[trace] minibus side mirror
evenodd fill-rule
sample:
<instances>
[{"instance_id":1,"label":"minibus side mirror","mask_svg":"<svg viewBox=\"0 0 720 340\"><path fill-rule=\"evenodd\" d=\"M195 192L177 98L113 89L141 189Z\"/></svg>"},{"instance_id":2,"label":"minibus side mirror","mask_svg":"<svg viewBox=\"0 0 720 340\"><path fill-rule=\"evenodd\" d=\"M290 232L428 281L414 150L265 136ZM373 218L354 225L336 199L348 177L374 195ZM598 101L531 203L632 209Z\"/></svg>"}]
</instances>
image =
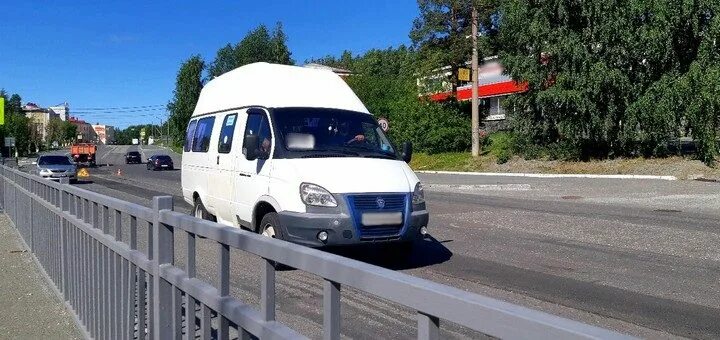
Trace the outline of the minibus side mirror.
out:
<instances>
[{"instance_id":1,"label":"minibus side mirror","mask_svg":"<svg viewBox=\"0 0 720 340\"><path fill-rule=\"evenodd\" d=\"M258 152L259 140L258 135L245 135L243 143L243 153L247 160L254 160L258 158Z\"/></svg>"},{"instance_id":2,"label":"minibus side mirror","mask_svg":"<svg viewBox=\"0 0 720 340\"><path fill-rule=\"evenodd\" d=\"M412 158L412 143L410 142L405 142L404 144L403 142L402 155L402 160L406 162L406 163L410 163Z\"/></svg>"}]
</instances>

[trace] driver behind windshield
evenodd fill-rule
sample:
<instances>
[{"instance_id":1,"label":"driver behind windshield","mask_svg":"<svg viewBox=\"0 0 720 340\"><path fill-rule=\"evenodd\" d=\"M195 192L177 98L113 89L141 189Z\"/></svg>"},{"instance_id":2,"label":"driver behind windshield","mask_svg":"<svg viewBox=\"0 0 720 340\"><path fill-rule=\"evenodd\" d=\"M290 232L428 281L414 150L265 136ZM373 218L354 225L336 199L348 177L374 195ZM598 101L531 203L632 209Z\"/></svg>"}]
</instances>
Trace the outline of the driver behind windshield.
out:
<instances>
[{"instance_id":1,"label":"driver behind windshield","mask_svg":"<svg viewBox=\"0 0 720 340\"><path fill-rule=\"evenodd\" d=\"M348 145L364 141L365 139L361 125L361 123L357 122L344 121L338 124L335 119L331 119L328 129L330 136L333 136L337 144L343 144ZM352 136L352 138L348 140L347 138Z\"/></svg>"}]
</instances>

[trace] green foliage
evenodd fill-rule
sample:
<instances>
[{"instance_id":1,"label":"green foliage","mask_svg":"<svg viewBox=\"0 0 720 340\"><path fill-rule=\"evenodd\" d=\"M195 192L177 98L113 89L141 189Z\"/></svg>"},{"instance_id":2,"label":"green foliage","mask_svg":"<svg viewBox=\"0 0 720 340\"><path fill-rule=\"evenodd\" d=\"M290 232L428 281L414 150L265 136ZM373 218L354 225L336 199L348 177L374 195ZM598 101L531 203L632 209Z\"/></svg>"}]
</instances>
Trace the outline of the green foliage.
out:
<instances>
[{"instance_id":1,"label":"green foliage","mask_svg":"<svg viewBox=\"0 0 720 340\"><path fill-rule=\"evenodd\" d=\"M515 135L510 132L496 132L488 136L488 142L486 148L489 154L495 156L498 164L503 164L509 161L513 154L517 153L517 140Z\"/></svg>"},{"instance_id":2,"label":"green foliage","mask_svg":"<svg viewBox=\"0 0 720 340\"><path fill-rule=\"evenodd\" d=\"M529 91L524 95L511 97L506 107L513 108L514 130L534 144L553 145L550 150L565 150L552 153L561 158L576 157L568 149L579 149L580 157L626 155L663 155L668 153L667 143L689 133L697 140L699 157L709 163L717 154L717 89L719 81L713 72L717 69L720 46L715 42L720 34L720 5L715 1L700 0L677 2L663 2L602 0L529 2L520 0L504 0L500 33L501 59L514 79L528 81Z\"/></svg>"},{"instance_id":3,"label":"green foliage","mask_svg":"<svg viewBox=\"0 0 720 340\"><path fill-rule=\"evenodd\" d=\"M414 79L417 54L403 45L398 48L390 48L383 50L373 49L361 56L351 59L351 53L346 51L340 59L344 63L341 67L347 67L355 73L346 79L348 83L370 111L377 117L386 117L390 123L390 135L398 143L408 141L413 143L415 150L422 152L435 153L448 151L467 150L470 139L470 123L468 117L460 113L457 105L450 103L442 104L427 102L417 97L417 87ZM338 60L329 57L325 60Z\"/></svg>"},{"instance_id":4,"label":"green foliage","mask_svg":"<svg viewBox=\"0 0 720 340\"><path fill-rule=\"evenodd\" d=\"M63 141L65 136L65 129L64 122L58 118L54 118L49 120L45 128L46 137L45 141L46 147L50 147L54 142L56 142L60 145Z\"/></svg>"},{"instance_id":5,"label":"green foliage","mask_svg":"<svg viewBox=\"0 0 720 340\"><path fill-rule=\"evenodd\" d=\"M305 60L305 64L314 63L323 65L333 67L344 69L353 69L353 57L352 53L348 50L344 50L340 58L336 58L335 56L329 55L320 58L316 58Z\"/></svg>"},{"instance_id":6,"label":"green foliage","mask_svg":"<svg viewBox=\"0 0 720 340\"><path fill-rule=\"evenodd\" d=\"M78 134L77 126L67 121L64 121L63 131L63 141L66 143L71 143L75 141L76 137Z\"/></svg>"},{"instance_id":7,"label":"green foliage","mask_svg":"<svg viewBox=\"0 0 720 340\"><path fill-rule=\"evenodd\" d=\"M238 67L255 62L267 62L292 65L294 62L291 57L291 53L287 45L287 37L283 29L282 23L278 22L271 33L264 24L247 33L242 40L235 45L228 44L218 50L214 61L208 67L208 73L209 79L219 76Z\"/></svg>"},{"instance_id":8,"label":"green foliage","mask_svg":"<svg viewBox=\"0 0 720 340\"><path fill-rule=\"evenodd\" d=\"M170 113L169 122L171 129L171 136L176 143L182 143L189 120L193 112L203 86L202 81L202 73L205 67L204 61L199 55L195 55L182 63L176 79L176 84L174 92L174 98L168 103L167 108Z\"/></svg>"},{"instance_id":9,"label":"green foliage","mask_svg":"<svg viewBox=\"0 0 720 340\"><path fill-rule=\"evenodd\" d=\"M287 45L287 37L283 30L283 26L281 22L277 22L275 27L272 33L271 41L272 51L272 55L271 62L279 64L293 65L294 61L291 57L291 53Z\"/></svg>"},{"instance_id":10,"label":"green foliage","mask_svg":"<svg viewBox=\"0 0 720 340\"><path fill-rule=\"evenodd\" d=\"M149 137L154 136L157 141L158 136L163 132L162 127L157 125L151 124L142 124L140 125L131 125L123 129L115 130L115 141L119 144L124 145L128 145L132 144L132 139L140 139L140 133L142 129L145 129L146 133L142 143L147 144Z\"/></svg>"},{"instance_id":11,"label":"green foliage","mask_svg":"<svg viewBox=\"0 0 720 340\"><path fill-rule=\"evenodd\" d=\"M412 160L410 164L411 168L418 170L436 170L459 171L478 170L473 167L474 160L470 153L464 152L453 152L430 154L418 152L413 154Z\"/></svg>"},{"instance_id":12,"label":"green foliage","mask_svg":"<svg viewBox=\"0 0 720 340\"><path fill-rule=\"evenodd\" d=\"M4 90L0 89L0 97L6 98L5 103L5 124L0 129L0 134L2 138L1 142L4 149L4 137L15 137L16 141L16 148L20 156L21 155L26 155L29 148L29 127L30 125L29 120L22 112L22 100L19 94L14 94L8 97L8 95Z\"/></svg>"},{"instance_id":13,"label":"green foliage","mask_svg":"<svg viewBox=\"0 0 720 340\"><path fill-rule=\"evenodd\" d=\"M208 66L208 74L210 79L214 78L232 70L239 66L236 56L235 48L229 43L227 45L219 49L217 52L214 62Z\"/></svg>"},{"instance_id":14,"label":"green foliage","mask_svg":"<svg viewBox=\"0 0 720 340\"><path fill-rule=\"evenodd\" d=\"M420 73L429 73L438 68L448 66L450 67L450 75L448 80L452 85L453 94L458 86L457 70L471 59L472 43L467 37L471 36L472 12L473 5L478 12L479 32L486 32L480 39L479 46L490 46L490 44L482 41L488 39L494 26L491 19L491 14L495 11L494 0L418 0L420 15L414 21L410 36L415 48L420 52L422 62L418 64ZM480 56L485 52L492 52L489 50L479 50Z\"/></svg>"}]
</instances>

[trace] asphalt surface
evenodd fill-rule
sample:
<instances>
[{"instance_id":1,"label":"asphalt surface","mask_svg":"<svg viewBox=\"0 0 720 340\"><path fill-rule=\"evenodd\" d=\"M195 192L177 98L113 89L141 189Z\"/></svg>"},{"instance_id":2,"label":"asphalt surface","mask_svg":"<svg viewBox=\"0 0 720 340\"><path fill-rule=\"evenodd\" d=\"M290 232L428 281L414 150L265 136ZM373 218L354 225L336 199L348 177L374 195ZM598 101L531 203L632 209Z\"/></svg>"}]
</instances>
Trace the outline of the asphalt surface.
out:
<instances>
[{"instance_id":1,"label":"asphalt surface","mask_svg":"<svg viewBox=\"0 0 720 340\"><path fill-rule=\"evenodd\" d=\"M341 254L470 291L645 338L720 338L720 183L689 181L575 179L548 179L451 175L421 175L431 215L430 231L433 239L419 242L409 262L399 263L372 251ZM147 171L144 165L125 165L123 155L137 146L100 146L98 160L99 168L92 169L89 181L77 184L87 189L145 205L156 195L174 195L176 211L189 212L190 208L181 198L180 171ZM416 337L414 312L363 293L343 291L342 334L350 338L399 339ZM317 277L296 271L285 271L278 274L278 319L314 339L321 336L322 314L322 285ZM231 294L257 307L259 291L259 259L234 250L231 256ZM198 249L199 275L214 283L216 251L211 245L200 242ZM461 327L441 322L443 338L475 338L479 335ZM180 169L181 156L161 148L143 145L144 158L160 153L169 154ZM184 241L176 241L176 249L182 254Z\"/></svg>"}]
</instances>

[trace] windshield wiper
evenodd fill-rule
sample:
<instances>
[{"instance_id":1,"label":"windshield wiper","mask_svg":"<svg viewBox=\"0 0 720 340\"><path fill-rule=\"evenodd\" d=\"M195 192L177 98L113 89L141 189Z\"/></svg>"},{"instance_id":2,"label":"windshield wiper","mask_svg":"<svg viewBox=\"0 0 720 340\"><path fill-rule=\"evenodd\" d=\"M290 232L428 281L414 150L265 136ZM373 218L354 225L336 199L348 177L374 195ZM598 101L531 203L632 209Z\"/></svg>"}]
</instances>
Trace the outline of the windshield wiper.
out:
<instances>
[{"instance_id":1,"label":"windshield wiper","mask_svg":"<svg viewBox=\"0 0 720 340\"><path fill-rule=\"evenodd\" d=\"M397 157L388 154L380 153L377 153L373 154L369 154L363 155L363 157L370 158L389 159L397 160Z\"/></svg>"},{"instance_id":2,"label":"windshield wiper","mask_svg":"<svg viewBox=\"0 0 720 340\"><path fill-rule=\"evenodd\" d=\"M357 152L341 148L325 148L321 150L324 151L336 152L341 153L347 155L357 156L361 155ZM321 151L319 150L318 150L316 151Z\"/></svg>"}]
</instances>

